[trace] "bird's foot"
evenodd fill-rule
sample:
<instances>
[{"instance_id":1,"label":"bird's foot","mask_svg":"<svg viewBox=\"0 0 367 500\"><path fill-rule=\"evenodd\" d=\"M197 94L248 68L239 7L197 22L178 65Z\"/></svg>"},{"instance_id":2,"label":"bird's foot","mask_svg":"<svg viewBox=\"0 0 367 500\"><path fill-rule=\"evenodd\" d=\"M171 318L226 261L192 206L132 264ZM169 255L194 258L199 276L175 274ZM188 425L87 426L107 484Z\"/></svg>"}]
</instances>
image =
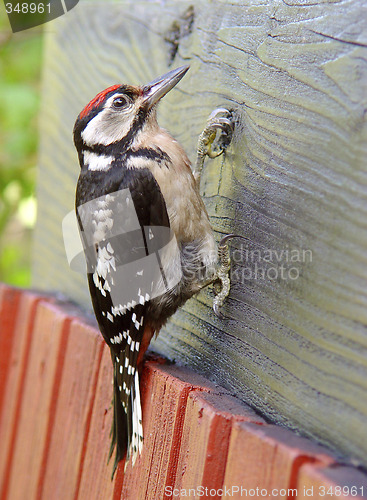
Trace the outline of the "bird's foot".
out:
<instances>
[{"instance_id":1,"label":"bird's foot","mask_svg":"<svg viewBox=\"0 0 367 500\"><path fill-rule=\"evenodd\" d=\"M210 114L205 127L198 140L196 165L194 173L198 186L200 186L201 173L203 168L205 157L215 158L225 153L232 139L234 130L234 117L232 112L224 108L217 108ZM220 309L224 302L230 291L230 271L231 265L228 241L233 238L237 238L248 239L234 234L229 234L222 238L218 247L218 254L219 266L214 278L209 282L214 284L215 294L213 302L213 308L214 312L219 318L223 318Z\"/></svg>"},{"instance_id":2,"label":"bird's foot","mask_svg":"<svg viewBox=\"0 0 367 500\"><path fill-rule=\"evenodd\" d=\"M246 237L234 234L229 234L222 238L218 246L218 256L219 264L214 281L215 291L215 296L213 302L213 309L216 316L222 319L224 318L220 311L226 298L229 294L231 285L230 278L231 263L228 242L230 239L237 238L243 239L249 241Z\"/></svg>"},{"instance_id":3,"label":"bird's foot","mask_svg":"<svg viewBox=\"0 0 367 500\"><path fill-rule=\"evenodd\" d=\"M200 179L206 155L210 158L215 158L225 153L232 139L234 127L233 117L232 112L224 108L217 108L210 114L205 127L198 140L197 153L197 157L194 175L199 186L200 184Z\"/></svg>"}]
</instances>

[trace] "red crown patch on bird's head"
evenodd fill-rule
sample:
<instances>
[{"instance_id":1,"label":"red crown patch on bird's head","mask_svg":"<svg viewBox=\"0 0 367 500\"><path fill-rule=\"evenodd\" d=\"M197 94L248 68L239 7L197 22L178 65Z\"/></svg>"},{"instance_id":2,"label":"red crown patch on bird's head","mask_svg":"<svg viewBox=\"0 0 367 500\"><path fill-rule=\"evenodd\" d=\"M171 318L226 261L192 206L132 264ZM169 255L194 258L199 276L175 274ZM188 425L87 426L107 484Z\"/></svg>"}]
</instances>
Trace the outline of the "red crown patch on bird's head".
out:
<instances>
[{"instance_id":1,"label":"red crown patch on bird's head","mask_svg":"<svg viewBox=\"0 0 367 500\"><path fill-rule=\"evenodd\" d=\"M81 119L88 115L88 113L98 106L105 98L107 94L121 87L121 84L117 84L110 87L109 87L97 94L81 112L79 115L80 120Z\"/></svg>"}]
</instances>

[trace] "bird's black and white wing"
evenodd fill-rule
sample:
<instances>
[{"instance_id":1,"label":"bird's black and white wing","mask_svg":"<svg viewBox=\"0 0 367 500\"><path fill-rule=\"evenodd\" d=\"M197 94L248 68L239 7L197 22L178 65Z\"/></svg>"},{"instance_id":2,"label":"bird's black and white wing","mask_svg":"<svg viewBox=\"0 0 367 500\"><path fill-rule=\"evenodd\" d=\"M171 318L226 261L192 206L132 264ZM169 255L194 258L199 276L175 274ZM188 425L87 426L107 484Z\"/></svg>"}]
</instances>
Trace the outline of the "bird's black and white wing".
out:
<instances>
[{"instance_id":1,"label":"bird's black and white wing","mask_svg":"<svg viewBox=\"0 0 367 500\"><path fill-rule=\"evenodd\" d=\"M137 169L121 170L122 179L112 180L109 192L100 196L97 189L93 194L94 198L84 190L83 177L80 178L77 189L77 212L87 261L89 286L94 309L103 337L110 348L114 369L114 422L112 432L111 454L116 443L115 469L127 449L127 460L132 456L133 464L141 450L143 437L139 387L139 377L136 364L145 326L145 315L149 302L164 282L158 251L169 241L169 220L164 199L157 183L148 169Z\"/></svg>"}]
</instances>

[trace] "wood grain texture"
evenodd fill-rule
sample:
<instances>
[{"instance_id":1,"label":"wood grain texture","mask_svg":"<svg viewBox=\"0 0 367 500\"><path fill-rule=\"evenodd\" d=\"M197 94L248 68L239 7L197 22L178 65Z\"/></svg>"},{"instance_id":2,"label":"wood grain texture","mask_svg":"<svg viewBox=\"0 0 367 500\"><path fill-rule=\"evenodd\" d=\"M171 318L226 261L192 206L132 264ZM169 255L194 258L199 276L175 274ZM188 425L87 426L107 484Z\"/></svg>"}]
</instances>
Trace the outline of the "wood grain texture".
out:
<instances>
[{"instance_id":1,"label":"wood grain texture","mask_svg":"<svg viewBox=\"0 0 367 500\"><path fill-rule=\"evenodd\" d=\"M366 13L361 0L330 1L312 0L165 2L124 2L107 4L81 3L66 16L45 26L48 32L45 58L44 99L39 184L39 215L34 248L34 286L57 290L87 306L89 302L86 279L68 269L61 236L61 220L72 207L78 166L70 136L77 112L101 89L117 82L144 83L171 68L190 62L190 72L160 105L160 122L174 134L194 161L197 138L211 110L224 105L234 110L237 129L223 165L221 159L206 162L201 189L217 237L230 232L246 235L252 243L242 245L238 239L232 246L232 290L223 310L226 320L218 320L211 311L212 289L202 292L171 319L153 346L156 350L194 368L262 412L274 422L287 425L366 466L367 315L366 272L367 250L366 223L367 219L366 158L367 54Z\"/></svg>"},{"instance_id":2,"label":"wood grain texture","mask_svg":"<svg viewBox=\"0 0 367 500\"><path fill-rule=\"evenodd\" d=\"M51 304L39 303L32 331L41 331L42 335L33 337L29 350L29 357L24 376L21 392L16 395L22 396L19 410L17 409L17 423L16 432L9 457L9 474L6 478L2 493L4 499L41 498L37 495L39 483L43 478L45 471L45 464L43 460L43 455L54 419L55 411L55 402L57 398L57 389L62 366L63 349L67 342L68 335L69 319L65 313Z\"/></svg>"},{"instance_id":3,"label":"wood grain texture","mask_svg":"<svg viewBox=\"0 0 367 500\"><path fill-rule=\"evenodd\" d=\"M271 425L260 426L253 423L236 422L233 427L230 440L226 470L223 485L244 485L248 492L252 489L264 489L265 491L255 496L258 498L265 497L267 491L270 498L292 499L298 497L295 490L300 468L306 463L312 464L316 469L335 464L332 457L325 454L325 449L280 427ZM241 499L241 491L232 496L236 499ZM314 498L321 498L318 491L314 491ZM298 485L300 490L303 485L301 480Z\"/></svg>"},{"instance_id":4,"label":"wood grain texture","mask_svg":"<svg viewBox=\"0 0 367 500\"><path fill-rule=\"evenodd\" d=\"M0 413L0 499L8 487L13 455L15 449L14 445L16 438L21 407L21 395L23 391L24 376L27 371L33 323L37 304L42 298L34 294L28 293L20 293L20 290L16 290L4 285L0 285L1 294L2 318L4 315L4 305L9 311L9 298L14 298L15 293L18 297L18 307L12 309L12 323L2 321L0 338L2 354L6 352L3 341L6 336L12 339L12 346L11 351L7 353L9 360L6 367L2 359L1 370L7 369L7 375L2 381L1 387L4 395L2 409Z\"/></svg>"}]
</instances>

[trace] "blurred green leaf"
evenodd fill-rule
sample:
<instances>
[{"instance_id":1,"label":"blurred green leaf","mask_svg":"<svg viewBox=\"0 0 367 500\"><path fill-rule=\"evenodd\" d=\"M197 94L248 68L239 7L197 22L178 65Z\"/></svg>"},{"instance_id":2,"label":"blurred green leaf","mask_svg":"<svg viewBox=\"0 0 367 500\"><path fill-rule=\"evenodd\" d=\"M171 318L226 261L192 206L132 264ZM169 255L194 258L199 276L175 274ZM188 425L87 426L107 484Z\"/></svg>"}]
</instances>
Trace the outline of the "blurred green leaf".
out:
<instances>
[{"instance_id":1,"label":"blurred green leaf","mask_svg":"<svg viewBox=\"0 0 367 500\"><path fill-rule=\"evenodd\" d=\"M40 29L34 29L12 34L3 3L0 8L0 134L1 141L0 152L0 280L20 286L30 286L31 233L30 228L34 222L34 208L35 176L38 142L38 116L40 104L40 82L42 51L42 34Z\"/></svg>"}]
</instances>

